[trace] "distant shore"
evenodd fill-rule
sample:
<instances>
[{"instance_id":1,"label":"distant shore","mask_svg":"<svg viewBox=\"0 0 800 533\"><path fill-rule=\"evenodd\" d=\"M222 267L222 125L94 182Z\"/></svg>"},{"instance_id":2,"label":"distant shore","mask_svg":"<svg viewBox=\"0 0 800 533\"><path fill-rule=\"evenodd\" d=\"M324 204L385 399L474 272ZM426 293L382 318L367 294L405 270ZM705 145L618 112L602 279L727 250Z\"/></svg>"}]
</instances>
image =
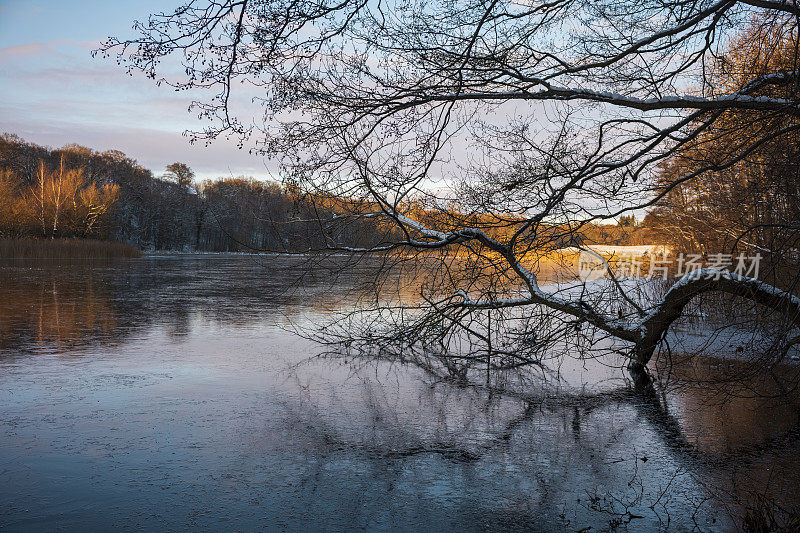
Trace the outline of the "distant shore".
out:
<instances>
[{"instance_id":1,"label":"distant shore","mask_svg":"<svg viewBox=\"0 0 800 533\"><path fill-rule=\"evenodd\" d=\"M100 259L123 258L136 258L141 256L141 251L132 246L119 242L88 239L43 239L21 238L0 238L0 258L5 259Z\"/></svg>"}]
</instances>

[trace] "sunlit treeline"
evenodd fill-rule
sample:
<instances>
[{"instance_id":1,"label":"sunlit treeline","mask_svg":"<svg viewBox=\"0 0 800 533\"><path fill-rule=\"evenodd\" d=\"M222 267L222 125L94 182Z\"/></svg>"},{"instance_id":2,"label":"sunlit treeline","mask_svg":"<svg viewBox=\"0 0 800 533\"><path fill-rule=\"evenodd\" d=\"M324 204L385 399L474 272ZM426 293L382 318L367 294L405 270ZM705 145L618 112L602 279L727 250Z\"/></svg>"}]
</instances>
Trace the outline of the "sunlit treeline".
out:
<instances>
[{"instance_id":1,"label":"sunlit treeline","mask_svg":"<svg viewBox=\"0 0 800 533\"><path fill-rule=\"evenodd\" d=\"M667 244L677 249L711 253L738 250L752 254L770 255L773 261L796 258L800 242L800 144L796 135L800 122L796 114L767 112L750 113L739 110L727 110L711 125L679 149L663 164L656 184L662 196L645 221L659 230ZM766 83L753 89L751 80L797 72L799 34L795 23L788 21L783 24L751 24L734 42L724 61L709 72L709 85L722 95L738 91L793 102L800 96L800 89L795 76L790 83ZM748 147L752 139L767 135L756 147ZM714 169L689 180L685 178L703 169ZM733 163L721 165L724 160Z\"/></svg>"},{"instance_id":2,"label":"sunlit treeline","mask_svg":"<svg viewBox=\"0 0 800 533\"><path fill-rule=\"evenodd\" d=\"M82 168L66 168L63 159L56 169L49 168L41 160L32 183L28 180L22 181L18 175L7 169L0 171L0 195L4 199L0 206L0 226L6 234L14 236L27 235L42 237L93 237L105 235L107 228L107 213L119 199L119 185L110 182L100 183L89 181Z\"/></svg>"},{"instance_id":3,"label":"sunlit treeline","mask_svg":"<svg viewBox=\"0 0 800 533\"><path fill-rule=\"evenodd\" d=\"M623 246L653 244L661 244L658 240L661 236L652 228L638 223L634 215L620 217L619 221L611 220L607 223L575 222L571 223L547 222L532 224L530 218L523 214L512 214L488 211L468 212L455 206L448 207L434 206L423 203L410 205L406 214L430 228L445 232L453 232L466 227L480 229L493 239L507 243L513 239L517 244L516 253L543 255L556 250L577 246L587 246L598 244L619 245ZM461 253L469 253L467 249L461 249Z\"/></svg>"},{"instance_id":4,"label":"sunlit treeline","mask_svg":"<svg viewBox=\"0 0 800 533\"><path fill-rule=\"evenodd\" d=\"M333 204L273 182L242 178L191 181L157 176L121 152L114 150L100 152L75 144L54 150L24 141L16 135L5 134L0 137L0 193L5 198L0 207L0 237L90 237L117 240L143 249L220 251L275 250L301 251L329 246L369 246L381 241L382 230L376 220L342 217Z\"/></svg>"},{"instance_id":5,"label":"sunlit treeline","mask_svg":"<svg viewBox=\"0 0 800 533\"><path fill-rule=\"evenodd\" d=\"M341 247L368 247L395 239L398 228L382 217L364 217L365 213L380 211L380 207L365 199L344 198L319 192L304 193L293 186L241 177L216 180L188 178L192 170L181 164L168 165L180 174L155 175L121 152L114 150L100 152L75 144L54 150L27 142L14 135L5 134L0 137L0 192L6 200L0 206L0 237L83 237L108 239L126 243L142 249L218 251L276 250L299 251ZM498 225L491 214L463 213L454 208L433 207L420 204L402 207L430 227L448 231L466 225L484 228L497 239L508 239L519 226L521 219ZM638 244L647 237L639 227L620 225L587 225L580 234L587 243ZM575 244L574 239L555 240L552 235L563 232L561 228L551 226L539 229L542 240L567 246Z\"/></svg>"}]
</instances>

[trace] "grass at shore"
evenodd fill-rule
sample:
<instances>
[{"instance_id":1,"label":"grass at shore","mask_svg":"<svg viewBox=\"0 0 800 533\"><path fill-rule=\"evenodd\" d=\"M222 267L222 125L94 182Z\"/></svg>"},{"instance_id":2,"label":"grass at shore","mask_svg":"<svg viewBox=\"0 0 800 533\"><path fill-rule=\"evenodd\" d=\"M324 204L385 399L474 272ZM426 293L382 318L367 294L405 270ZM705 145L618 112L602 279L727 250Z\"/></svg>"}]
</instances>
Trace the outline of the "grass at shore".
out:
<instances>
[{"instance_id":1,"label":"grass at shore","mask_svg":"<svg viewBox=\"0 0 800 533\"><path fill-rule=\"evenodd\" d=\"M97 259L124 258L134 258L142 256L137 248L122 243L87 239L38 239L22 238L18 239L6 238L0 238L0 258L9 259Z\"/></svg>"}]
</instances>

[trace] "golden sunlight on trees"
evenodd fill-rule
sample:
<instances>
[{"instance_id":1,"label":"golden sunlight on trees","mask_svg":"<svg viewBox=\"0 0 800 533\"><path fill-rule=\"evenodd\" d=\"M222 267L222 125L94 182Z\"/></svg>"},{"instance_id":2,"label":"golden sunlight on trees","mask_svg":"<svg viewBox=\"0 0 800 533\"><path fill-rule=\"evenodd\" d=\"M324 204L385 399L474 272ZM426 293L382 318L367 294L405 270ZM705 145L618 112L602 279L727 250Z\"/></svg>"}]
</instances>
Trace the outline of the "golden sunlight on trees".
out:
<instances>
[{"instance_id":1,"label":"golden sunlight on trees","mask_svg":"<svg viewBox=\"0 0 800 533\"><path fill-rule=\"evenodd\" d=\"M15 135L3 134L0 138L0 194L13 200L0 204L0 237L53 236L54 208L58 206L57 236L78 236L83 234L122 242L144 249L168 250L237 251L269 250L304 251L332 246L351 247L371 246L396 240L400 234L396 224L386 218L368 215L381 208L375 201L315 191L309 194L290 181L279 183L248 178L194 179L190 189L185 186L193 172L186 163L171 163L172 174L162 180L117 149L100 152L75 144L53 150L27 142ZM442 210L418 200L402 204L408 211L441 231L451 231L466 224L480 227L496 238L510 238L520 219L519 215L462 212L455 206ZM581 243L647 244L650 230L639 226L623 227L616 224L584 224L575 238ZM547 225L560 247L572 245L571 239L558 237L571 233L568 227ZM76 186L80 192L74 195L75 179L84 184Z\"/></svg>"},{"instance_id":2,"label":"golden sunlight on trees","mask_svg":"<svg viewBox=\"0 0 800 533\"><path fill-rule=\"evenodd\" d=\"M5 170L0 177L0 191L5 199L0 210L0 227L4 228L4 232L12 236L30 235L40 237L80 237L103 236L105 216L119 199L119 186L113 183L100 184L88 180L83 168L66 168L63 156L57 169L49 169L41 159L34 183L27 185L11 171Z\"/></svg>"},{"instance_id":3,"label":"golden sunlight on trees","mask_svg":"<svg viewBox=\"0 0 800 533\"><path fill-rule=\"evenodd\" d=\"M800 122L797 116L778 111L744 112L740 110L727 110L719 116L718 120L664 163L656 184L665 195L652 211L646 223L655 228L677 249L704 251L739 249L747 252L767 254L796 245L796 229L788 222L800 220L800 147L795 129ZM798 68L798 27L789 20L768 21L756 18L716 61L707 82L717 96L746 92L751 95L791 101L799 96L798 84L785 82ZM691 179L685 179L704 167L713 170ZM753 139L764 139L752 147Z\"/></svg>"}]
</instances>

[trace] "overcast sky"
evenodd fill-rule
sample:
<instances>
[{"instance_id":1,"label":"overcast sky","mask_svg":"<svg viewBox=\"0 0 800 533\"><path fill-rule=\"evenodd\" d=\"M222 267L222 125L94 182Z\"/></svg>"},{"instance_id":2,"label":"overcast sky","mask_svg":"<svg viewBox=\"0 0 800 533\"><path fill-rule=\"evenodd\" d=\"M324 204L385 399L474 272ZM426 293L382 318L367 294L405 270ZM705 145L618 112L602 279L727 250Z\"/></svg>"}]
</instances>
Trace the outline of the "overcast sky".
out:
<instances>
[{"instance_id":1,"label":"overcast sky","mask_svg":"<svg viewBox=\"0 0 800 533\"><path fill-rule=\"evenodd\" d=\"M76 143L98 150L119 149L159 175L170 162L179 161L189 164L201 179L236 175L250 175L260 178L269 178L275 164L236 148L233 143L218 141L211 146L191 146L182 134L187 129L199 129L200 123L186 111L190 102L185 93L180 94L167 87L159 87L142 76L130 77L112 59L92 58L90 51L108 36L132 37L131 23L155 11L171 11L180 1L128 0L0 0L0 132L15 133L27 140L52 147Z\"/></svg>"}]
</instances>

